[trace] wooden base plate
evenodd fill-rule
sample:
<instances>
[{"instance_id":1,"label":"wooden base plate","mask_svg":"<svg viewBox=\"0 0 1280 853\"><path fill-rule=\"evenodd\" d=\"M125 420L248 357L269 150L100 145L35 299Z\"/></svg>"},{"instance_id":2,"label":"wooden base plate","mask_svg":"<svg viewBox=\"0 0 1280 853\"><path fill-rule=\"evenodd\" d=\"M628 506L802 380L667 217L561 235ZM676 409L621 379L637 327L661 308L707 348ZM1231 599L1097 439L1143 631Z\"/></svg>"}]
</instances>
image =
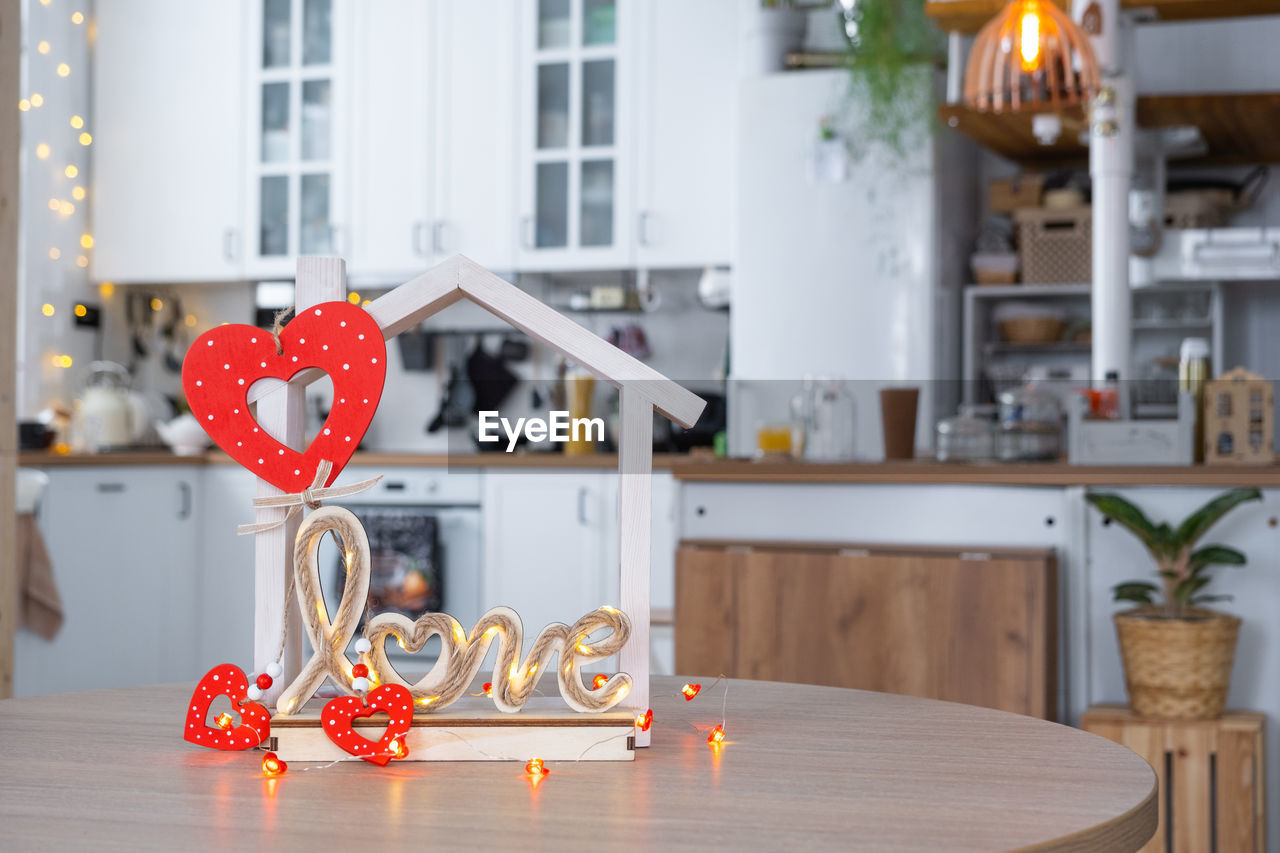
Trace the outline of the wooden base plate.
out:
<instances>
[{"instance_id":1,"label":"wooden base plate","mask_svg":"<svg viewBox=\"0 0 1280 853\"><path fill-rule=\"evenodd\" d=\"M579 713L567 708L558 697L533 697L519 713L508 714L497 711L488 699L469 703L459 702L445 711L415 715L406 739L410 761L525 761L533 757L551 760L631 761L634 757L634 712ZM352 757L342 750L321 731L320 712L327 699L312 699L298 714L273 716L270 736L264 745L286 762L329 762ZM386 726L384 715L354 720L355 729L371 739L377 739Z\"/></svg>"}]
</instances>

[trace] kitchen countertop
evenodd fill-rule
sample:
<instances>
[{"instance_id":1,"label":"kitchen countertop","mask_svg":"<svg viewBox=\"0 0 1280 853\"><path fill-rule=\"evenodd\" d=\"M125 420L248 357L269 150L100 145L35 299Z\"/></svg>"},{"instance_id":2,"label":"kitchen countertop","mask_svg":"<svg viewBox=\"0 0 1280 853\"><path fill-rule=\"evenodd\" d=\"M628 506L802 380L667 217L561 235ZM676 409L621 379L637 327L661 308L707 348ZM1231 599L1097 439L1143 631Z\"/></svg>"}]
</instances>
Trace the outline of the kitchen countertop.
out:
<instances>
[{"instance_id":1,"label":"kitchen countertop","mask_svg":"<svg viewBox=\"0 0 1280 853\"><path fill-rule=\"evenodd\" d=\"M1074 466L1064 463L1017 463L949 464L927 459L870 463L820 463L786 460L710 459L679 454L654 454L654 470L670 470L676 479L691 482L752 483L1013 485L1054 487L1077 486L1183 486L1280 488L1280 466ZM554 468L567 469L617 469L617 455L565 456L561 454L516 453L468 454L357 452L348 465L370 467ZM45 452L25 452L19 455L20 466L40 468L75 466L222 465L236 464L227 454L214 450L195 457L181 457L161 449L110 453L58 455Z\"/></svg>"}]
</instances>

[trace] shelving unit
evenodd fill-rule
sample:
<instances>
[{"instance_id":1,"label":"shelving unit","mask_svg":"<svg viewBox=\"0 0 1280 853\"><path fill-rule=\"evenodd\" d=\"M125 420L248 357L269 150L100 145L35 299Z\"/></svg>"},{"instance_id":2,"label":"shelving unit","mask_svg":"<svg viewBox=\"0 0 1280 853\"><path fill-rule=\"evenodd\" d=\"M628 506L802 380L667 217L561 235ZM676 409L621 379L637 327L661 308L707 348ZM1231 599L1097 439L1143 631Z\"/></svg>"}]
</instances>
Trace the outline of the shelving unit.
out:
<instances>
[{"instance_id":1,"label":"shelving unit","mask_svg":"<svg viewBox=\"0 0 1280 853\"><path fill-rule=\"evenodd\" d=\"M998 305L1011 302L1042 302L1065 312L1071 319L1090 316L1090 288L1088 284L967 286L964 295L963 347L964 402L989 402L1003 382L1015 382L1022 372L1036 368L1068 383L1087 379L1091 344L1065 341L1036 344L1014 344L1000 340L994 316ZM1175 358L1181 339L1192 335L1210 338L1213 364L1222 365L1222 297L1218 283L1169 283L1133 289L1133 363L1139 372L1132 379L1151 379L1140 371L1157 359ZM1150 406L1145 414L1158 414L1159 408Z\"/></svg>"},{"instance_id":2,"label":"shelving unit","mask_svg":"<svg viewBox=\"0 0 1280 853\"><path fill-rule=\"evenodd\" d=\"M1142 15L1144 21L1182 21L1276 14L1274 0L1121 0L1122 9ZM1007 0L934 0L925 4L926 15L933 19L944 32L975 33L1006 5ZM1070 3L1063 0L1053 0L1060 8L1069 9Z\"/></svg>"}]
</instances>

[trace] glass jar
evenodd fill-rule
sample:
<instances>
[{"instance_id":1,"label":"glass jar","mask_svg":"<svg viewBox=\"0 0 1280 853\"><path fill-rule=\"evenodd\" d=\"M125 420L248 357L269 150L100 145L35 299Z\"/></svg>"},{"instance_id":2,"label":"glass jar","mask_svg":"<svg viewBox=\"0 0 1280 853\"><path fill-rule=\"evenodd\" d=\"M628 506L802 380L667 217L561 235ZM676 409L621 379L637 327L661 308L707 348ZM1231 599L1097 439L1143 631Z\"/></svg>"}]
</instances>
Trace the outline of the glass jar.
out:
<instances>
[{"instance_id":1,"label":"glass jar","mask_svg":"<svg viewBox=\"0 0 1280 853\"><path fill-rule=\"evenodd\" d=\"M958 415L938 421L936 428L936 458L942 462L967 462L990 461L994 456L994 445L995 425L990 416L990 408L973 405L961 405Z\"/></svg>"}]
</instances>

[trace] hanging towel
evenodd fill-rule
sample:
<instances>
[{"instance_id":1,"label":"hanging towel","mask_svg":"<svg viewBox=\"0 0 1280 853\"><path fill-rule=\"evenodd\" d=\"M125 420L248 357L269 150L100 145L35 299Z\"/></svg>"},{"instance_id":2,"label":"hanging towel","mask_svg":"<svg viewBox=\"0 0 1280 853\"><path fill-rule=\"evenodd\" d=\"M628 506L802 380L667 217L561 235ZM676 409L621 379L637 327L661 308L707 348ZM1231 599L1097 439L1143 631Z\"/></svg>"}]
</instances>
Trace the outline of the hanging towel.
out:
<instances>
[{"instance_id":1,"label":"hanging towel","mask_svg":"<svg viewBox=\"0 0 1280 853\"><path fill-rule=\"evenodd\" d=\"M61 599L53 575L53 567L34 515L22 514L17 517L17 530L19 589L21 608L21 624L46 640L52 640L60 629L64 618Z\"/></svg>"}]
</instances>

